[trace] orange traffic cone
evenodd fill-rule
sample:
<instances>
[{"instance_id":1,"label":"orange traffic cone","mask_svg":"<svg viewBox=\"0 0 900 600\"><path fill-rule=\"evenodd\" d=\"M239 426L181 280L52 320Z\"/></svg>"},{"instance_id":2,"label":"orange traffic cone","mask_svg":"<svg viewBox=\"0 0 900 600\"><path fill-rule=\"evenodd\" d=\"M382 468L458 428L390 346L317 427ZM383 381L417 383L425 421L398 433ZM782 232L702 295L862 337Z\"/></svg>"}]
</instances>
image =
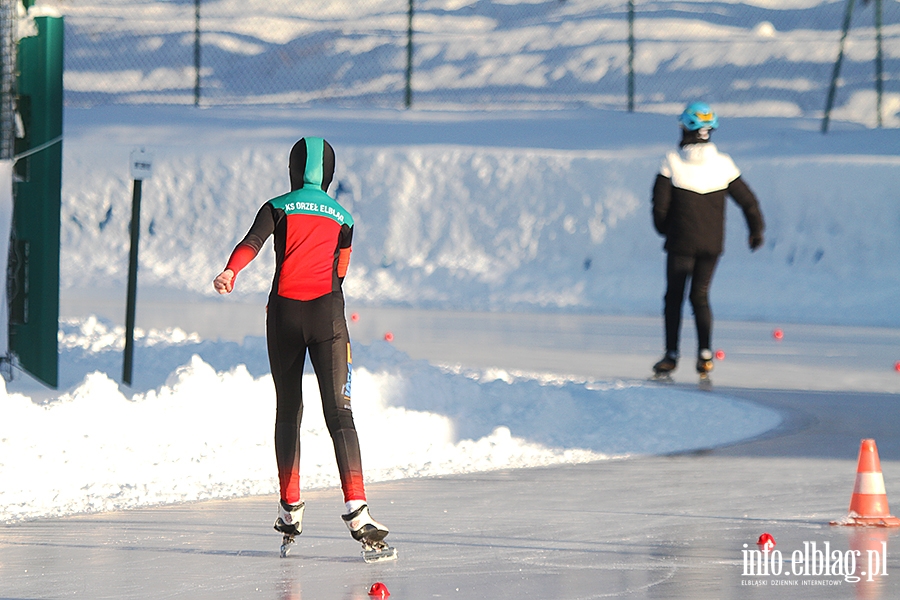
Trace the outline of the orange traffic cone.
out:
<instances>
[{"instance_id":1,"label":"orange traffic cone","mask_svg":"<svg viewBox=\"0 0 900 600\"><path fill-rule=\"evenodd\" d=\"M900 519L890 515L882 471L876 445L874 439L863 439L860 448L856 480L850 504L848 516L839 521L832 522L833 525L870 526L889 527L900 527Z\"/></svg>"}]
</instances>

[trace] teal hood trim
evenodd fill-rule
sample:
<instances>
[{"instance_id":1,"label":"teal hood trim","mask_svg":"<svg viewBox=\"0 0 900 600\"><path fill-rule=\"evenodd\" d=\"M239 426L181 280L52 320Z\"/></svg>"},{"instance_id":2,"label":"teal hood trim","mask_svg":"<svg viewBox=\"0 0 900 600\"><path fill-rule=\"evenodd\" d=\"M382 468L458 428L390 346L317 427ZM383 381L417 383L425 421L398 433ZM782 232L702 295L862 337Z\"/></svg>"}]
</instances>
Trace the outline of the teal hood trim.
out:
<instances>
[{"instance_id":1,"label":"teal hood trim","mask_svg":"<svg viewBox=\"0 0 900 600\"><path fill-rule=\"evenodd\" d=\"M304 137L297 141L291 149L289 161L289 169L291 186L292 190L308 187L317 188L327 191L334 178L335 157L333 149L327 141L320 137Z\"/></svg>"},{"instance_id":2,"label":"teal hood trim","mask_svg":"<svg viewBox=\"0 0 900 600\"><path fill-rule=\"evenodd\" d=\"M305 138L306 150L306 164L304 172L304 183L313 185L317 188L321 188L323 180L324 144L324 138L312 137L310 138Z\"/></svg>"}]
</instances>

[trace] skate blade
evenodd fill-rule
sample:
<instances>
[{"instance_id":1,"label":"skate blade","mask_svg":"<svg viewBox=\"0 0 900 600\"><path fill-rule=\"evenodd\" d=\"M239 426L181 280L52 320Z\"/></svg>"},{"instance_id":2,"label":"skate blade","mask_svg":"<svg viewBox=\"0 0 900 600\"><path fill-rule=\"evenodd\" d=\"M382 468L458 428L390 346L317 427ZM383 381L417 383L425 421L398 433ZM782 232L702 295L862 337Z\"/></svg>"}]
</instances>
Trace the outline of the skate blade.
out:
<instances>
[{"instance_id":1,"label":"skate blade","mask_svg":"<svg viewBox=\"0 0 900 600\"><path fill-rule=\"evenodd\" d=\"M649 381L652 381L662 383L673 383L674 381L670 374L666 374L660 373L662 374L655 374L650 377Z\"/></svg>"},{"instance_id":2,"label":"skate blade","mask_svg":"<svg viewBox=\"0 0 900 600\"><path fill-rule=\"evenodd\" d=\"M280 549L280 558L286 558L289 554L292 548L295 543L294 536L285 535L283 538L283 542Z\"/></svg>"},{"instance_id":3,"label":"skate blade","mask_svg":"<svg viewBox=\"0 0 900 600\"><path fill-rule=\"evenodd\" d=\"M712 382L709 376L705 374L701 374L699 380L699 389L707 391L712 390Z\"/></svg>"},{"instance_id":4,"label":"skate blade","mask_svg":"<svg viewBox=\"0 0 900 600\"><path fill-rule=\"evenodd\" d=\"M361 553L364 561L367 563L383 562L396 560L398 558L398 554L396 548L389 546L385 546L381 548L364 549Z\"/></svg>"}]
</instances>

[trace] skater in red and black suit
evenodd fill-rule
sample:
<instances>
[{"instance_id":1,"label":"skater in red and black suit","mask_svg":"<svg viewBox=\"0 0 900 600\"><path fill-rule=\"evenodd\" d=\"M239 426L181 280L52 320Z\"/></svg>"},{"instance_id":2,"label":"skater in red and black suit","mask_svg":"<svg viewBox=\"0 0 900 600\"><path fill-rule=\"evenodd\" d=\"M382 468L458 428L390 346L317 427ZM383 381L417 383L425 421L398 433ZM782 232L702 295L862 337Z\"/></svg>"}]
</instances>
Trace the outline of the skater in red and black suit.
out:
<instances>
[{"instance_id":1,"label":"skater in red and black suit","mask_svg":"<svg viewBox=\"0 0 900 600\"><path fill-rule=\"evenodd\" d=\"M303 410L302 381L305 360L308 353L317 379L327 428L332 438L346 507L343 518L355 539L364 542L381 541L389 531L369 515L364 487L359 444L351 410L351 351L344 310L342 283L348 269L354 220L347 211L326 193L334 174L334 151L328 142L320 138L303 138L292 147L289 162L291 192L269 200L260 208L248 233L234 249L224 271L214 279L214 287L220 294L231 293L237 275L258 253L268 237L273 234L276 259L276 268L267 307L267 349L277 399L275 446L280 486L280 499L275 529L291 537L301 532L304 506L300 490L300 428Z\"/></svg>"},{"instance_id":2,"label":"skater in red and black suit","mask_svg":"<svg viewBox=\"0 0 900 600\"><path fill-rule=\"evenodd\" d=\"M694 314L698 340L697 372L704 378L712 368L711 336L712 318L708 295L715 268L724 247L725 197L730 196L742 209L749 231L748 245L753 252L763 245L764 220L757 199L742 177L732 159L719 151L709 140L711 131L718 127L718 117L706 103L695 102L688 105L679 118L682 130L681 148L666 155L654 184L652 200L653 223L658 233L665 237L665 249L667 253L667 289L664 301L666 355L652 367L657 376L665 377L676 368L679 355L679 338L685 289L690 279L690 300Z\"/></svg>"}]
</instances>

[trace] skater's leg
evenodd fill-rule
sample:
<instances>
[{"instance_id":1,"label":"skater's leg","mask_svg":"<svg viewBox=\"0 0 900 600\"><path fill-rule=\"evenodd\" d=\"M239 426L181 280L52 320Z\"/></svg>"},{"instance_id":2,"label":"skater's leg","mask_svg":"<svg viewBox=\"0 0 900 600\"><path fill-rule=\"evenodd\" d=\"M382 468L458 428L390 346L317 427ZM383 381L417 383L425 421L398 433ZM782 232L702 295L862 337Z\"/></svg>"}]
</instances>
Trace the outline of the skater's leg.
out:
<instances>
[{"instance_id":1,"label":"skater's leg","mask_svg":"<svg viewBox=\"0 0 900 600\"><path fill-rule=\"evenodd\" d=\"M310 340L309 346L310 358L316 372L326 425L332 438L344 499L348 506L358 506L365 502L366 497L364 487L360 448L351 409L351 356L342 295L335 293L320 299L329 301L316 309L324 316L318 322L326 325L318 330L315 341Z\"/></svg>"},{"instance_id":2,"label":"skater's leg","mask_svg":"<svg viewBox=\"0 0 900 600\"><path fill-rule=\"evenodd\" d=\"M711 332L713 319L709 301L709 291L719 255L704 255L696 258L691 281L690 300L693 310L697 330L698 346L698 352L711 349Z\"/></svg>"},{"instance_id":3,"label":"skater's leg","mask_svg":"<svg viewBox=\"0 0 900 600\"><path fill-rule=\"evenodd\" d=\"M388 560L396 558L396 552L382 541L390 531L371 517L366 501L359 444L351 410L351 359L349 339L344 313L344 304L342 294L336 292L331 295L311 302L317 303L317 312L329 318L316 320L315 340L307 338L311 361L317 376L326 425L332 438L347 512L342 517L354 539L363 543L365 552L372 553L366 560Z\"/></svg>"},{"instance_id":4,"label":"skater's leg","mask_svg":"<svg viewBox=\"0 0 900 600\"><path fill-rule=\"evenodd\" d=\"M275 297L270 299L267 316L267 346L271 371L276 392L275 451L279 477L281 499L290 506L300 504L300 444L299 431L303 414L302 377L306 353L301 322L302 313L300 303L283 298Z\"/></svg>"},{"instance_id":5,"label":"skater's leg","mask_svg":"<svg viewBox=\"0 0 900 600\"><path fill-rule=\"evenodd\" d=\"M670 253L667 258L667 288L664 300L665 334L666 342L666 354L672 353L676 357L678 354L683 302L687 279L693 270L694 258L690 256L675 255Z\"/></svg>"}]
</instances>

